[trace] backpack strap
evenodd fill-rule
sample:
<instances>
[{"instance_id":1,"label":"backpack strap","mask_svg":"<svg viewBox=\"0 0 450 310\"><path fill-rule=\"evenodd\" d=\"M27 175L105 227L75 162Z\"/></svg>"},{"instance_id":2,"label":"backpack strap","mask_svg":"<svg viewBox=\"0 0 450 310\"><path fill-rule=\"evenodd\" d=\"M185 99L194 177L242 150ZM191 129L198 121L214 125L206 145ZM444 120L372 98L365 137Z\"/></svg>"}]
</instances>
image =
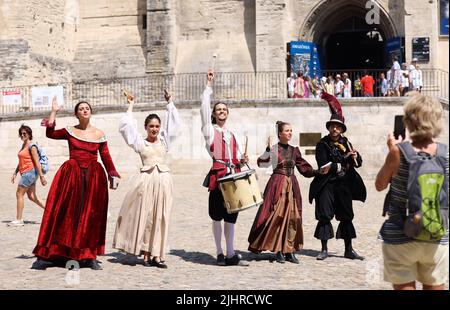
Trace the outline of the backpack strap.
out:
<instances>
[{"instance_id":1,"label":"backpack strap","mask_svg":"<svg viewBox=\"0 0 450 310\"><path fill-rule=\"evenodd\" d=\"M417 154L410 142L406 141L398 144L397 145L402 153L409 164L417 160Z\"/></svg>"},{"instance_id":2,"label":"backpack strap","mask_svg":"<svg viewBox=\"0 0 450 310\"><path fill-rule=\"evenodd\" d=\"M39 156L39 148L37 144L35 143L31 143L29 147L29 150L31 154L31 150L33 146L36 147L38 154Z\"/></svg>"}]
</instances>

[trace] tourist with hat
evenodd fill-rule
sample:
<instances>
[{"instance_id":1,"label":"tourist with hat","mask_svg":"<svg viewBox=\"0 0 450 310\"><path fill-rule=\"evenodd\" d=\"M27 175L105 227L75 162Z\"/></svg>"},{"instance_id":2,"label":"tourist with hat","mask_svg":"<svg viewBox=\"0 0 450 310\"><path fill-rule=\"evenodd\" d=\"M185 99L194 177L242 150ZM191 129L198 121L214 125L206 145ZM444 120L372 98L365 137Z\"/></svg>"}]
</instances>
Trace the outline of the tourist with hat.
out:
<instances>
[{"instance_id":1,"label":"tourist with hat","mask_svg":"<svg viewBox=\"0 0 450 310\"><path fill-rule=\"evenodd\" d=\"M327 241L335 236L331 222L333 216L340 222L336 234L336 239L344 239L345 245L344 258L364 260L364 258L355 252L352 246L352 239L356 238L356 232L352 221L354 217L352 200L359 200L364 202L366 198L366 189L362 179L355 169L361 167L362 163L361 155L355 150L347 138L342 135L347 130L339 101L332 95L325 93L321 97L328 102L332 114L330 120L325 124L329 134L322 138L317 145L315 157L319 167L331 166L328 173L316 175L310 187L309 198L310 204L315 199L315 216L318 222L313 236L321 241L323 247L317 257L318 261L328 258Z\"/></svg>"}]
</instances>

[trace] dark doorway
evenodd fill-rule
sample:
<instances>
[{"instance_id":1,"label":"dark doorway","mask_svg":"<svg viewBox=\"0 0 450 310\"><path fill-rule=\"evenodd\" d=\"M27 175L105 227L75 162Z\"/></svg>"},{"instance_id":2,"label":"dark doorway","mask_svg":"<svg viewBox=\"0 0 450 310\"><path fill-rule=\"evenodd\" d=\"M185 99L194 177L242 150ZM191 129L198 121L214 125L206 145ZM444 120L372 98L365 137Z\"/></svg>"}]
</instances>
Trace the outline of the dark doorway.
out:
<instances>
[{"instance_id":1,"label":"dark doorway","mask_svg":"<svg viewBox=\"0 0 450 310\"><path fill-rule=\"evenodd\" d=\"M342 23L336 29L333 33L328 33L323 36L320 44L322 48L321 57L322 68L327 70L340 69L381 69L385 68L385 42L384 35L381 30L375 27L371 27L365 23L365 21L355 17L351 17Z\"/></svg>"}]
</instances>

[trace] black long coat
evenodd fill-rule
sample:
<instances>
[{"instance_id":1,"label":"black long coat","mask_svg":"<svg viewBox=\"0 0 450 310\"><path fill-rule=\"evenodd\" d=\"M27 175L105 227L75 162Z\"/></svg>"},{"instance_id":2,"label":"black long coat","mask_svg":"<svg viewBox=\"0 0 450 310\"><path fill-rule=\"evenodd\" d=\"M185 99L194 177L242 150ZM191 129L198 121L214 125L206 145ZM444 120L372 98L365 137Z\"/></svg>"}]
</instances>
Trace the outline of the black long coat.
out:
<instances>
[{"instance_id":1,"label":"black long coat","mask_svg":"<svg viewBox=\"0 0 450 310\"><path fill-rule=\"evenodd\" d=\"M333 162L328 174L315 176L310 186L309 197L310 204L317 196L329 180L337 176L336 172L338 167L337 163L340 162L345 167L346 173L345 181L352 196L352 200L358 200L364 202L366 199L367 194L365 185L361 177L355 169L362 165L362 159L360 154L358 152L357 161L357 166L351 156L344 160L342 155L350 151L349 146L351 144L346 137L341 137L338 142L346 149L345 153L332 145L329 135L327 135L319 141L319 142L316 146L316 155L315 155L318 166L321 167L329 162ZM340 156L340 160L336 158Z\"/></svg>"}]
</instances>

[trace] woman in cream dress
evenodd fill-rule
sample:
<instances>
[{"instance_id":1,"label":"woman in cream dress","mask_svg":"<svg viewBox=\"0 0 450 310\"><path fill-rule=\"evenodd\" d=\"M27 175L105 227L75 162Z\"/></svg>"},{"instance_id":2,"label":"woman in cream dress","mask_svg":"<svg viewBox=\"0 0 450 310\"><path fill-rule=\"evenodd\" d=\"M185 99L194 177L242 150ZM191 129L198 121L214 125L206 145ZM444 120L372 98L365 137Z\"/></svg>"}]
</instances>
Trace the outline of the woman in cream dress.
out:
<instances>
[{"instance_id":1,"label":"woman in cream dress","mask_svg":"<svg viewBox=\"0 0 450 310\"><path fill-rule=\"evenodd\" d=\"M145 121L145 128L147 132L146 140L138 133L137 122L132 115L134 101L128 97L129 109L120 121L119 131L128 145L134 149L140 155L143 166L140 170L140 174L132 181L131 187L124 199L116 224L116 228L113 243L114 248L136 256L144 255L144 266L155 266L161 268L168 268L164 262L168 233L169 220L172 204L172 179L167 162L167 154L170 144L174 140L179 124L179 117L178 112L169 94L166 94L167 105L165 127L160 133L161 122L157 114L150 114Z\"/></svg>"}]
</instances>

